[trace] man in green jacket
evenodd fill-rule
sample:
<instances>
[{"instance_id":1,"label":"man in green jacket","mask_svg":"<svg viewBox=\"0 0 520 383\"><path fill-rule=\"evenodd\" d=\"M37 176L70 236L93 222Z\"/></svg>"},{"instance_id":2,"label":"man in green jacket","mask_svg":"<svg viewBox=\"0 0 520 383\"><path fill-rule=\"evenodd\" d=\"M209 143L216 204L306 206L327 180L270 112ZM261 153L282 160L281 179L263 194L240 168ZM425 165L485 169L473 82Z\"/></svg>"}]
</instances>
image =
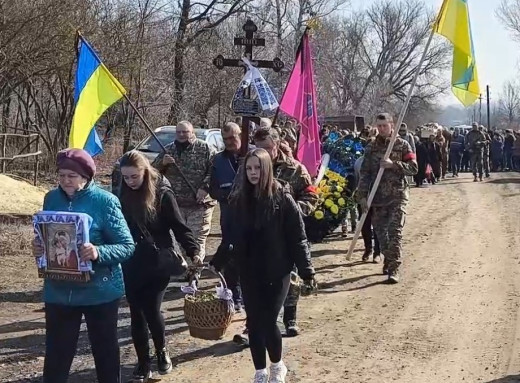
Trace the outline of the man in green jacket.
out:
<instances>
[{"instance_id":1,"label":"man in green jacket","mask_svg":"<svg viewBox=\"0 0 520 383\"><path fill-rule=\"evenodd\" d=\"M372 211L372 223L377 236L380 242L381 250L384 256L383 274L388 275L388 283L399 283L399 268L401 264L402 243L402 232L405 221L406 208L409 198L409 185L406 177L415 175L418 170L416 156L408 142L397 136L390 156L386 161L384 158L390 139L395 128L392 116L386 112L377 116L376 121L379 134L375 139L366 146L363 161L360 172L360 178L356 197L363 210L367 211L367 200L380 168L385 169L378 188L371 205Z\"/></svg>"},{"instance_id":2,"label":"man in green jacket","mask_svg":"<svg viewBox=\"0 0 520 383\"><path fill-rule=\"evenodd\" d=\"M465 149L470 153L470 159L471 167L474 177L474 182L478 182L477 177L477 171L480 181L482 181L483 175L483 165L484 147L487 141L485 135L480 131L477 123L472 123L472 130L466 135L465 142Z\"/></svg>"},{"instance_id":3,"label":"man in green jacket","mask_svg":"<svg viewBox=\"0 0 520 383\"><path fill-rule=\"evenodd\" d=\"M176 128L176 139L173 144L167 147L167 153L162 153L153 161L153 166L161 172L169 181L174 192L182 217L187 225L193 232L200 247L200 259L204 260L205 254L206 241L210 232L212 216L216 202L209 196L211 169L215 151L204 141L195 137L193 125L188 121L181 121Z\"/></svg>"}]
</instances>

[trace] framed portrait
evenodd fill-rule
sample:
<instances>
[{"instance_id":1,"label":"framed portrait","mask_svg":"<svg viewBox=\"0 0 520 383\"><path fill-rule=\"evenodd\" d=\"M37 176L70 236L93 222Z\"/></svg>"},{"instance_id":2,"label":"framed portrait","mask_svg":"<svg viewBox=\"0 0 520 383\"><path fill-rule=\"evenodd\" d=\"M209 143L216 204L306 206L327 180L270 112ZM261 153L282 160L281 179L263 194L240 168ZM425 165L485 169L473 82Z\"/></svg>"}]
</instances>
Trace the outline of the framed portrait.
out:
<instances>
[{"instance_id":1,"label":"framed portrait","mask_svg":"<svg viewBox=\"0 0 520 383\"><path fill-rule=\"evenodd\" d=\"M92 266L91 262L81 262L79 255L79 250L83 244L89 242L89 230L92 223L92 219L89 215L82 213L61 212L53 211L43 211L36 214L33 218L34 231L37 241L40 241L44 250L44 254L36 259L37 263L39 277L56 280L84 282L89 282L92 270Z\"/></svg>"}]
</instances>

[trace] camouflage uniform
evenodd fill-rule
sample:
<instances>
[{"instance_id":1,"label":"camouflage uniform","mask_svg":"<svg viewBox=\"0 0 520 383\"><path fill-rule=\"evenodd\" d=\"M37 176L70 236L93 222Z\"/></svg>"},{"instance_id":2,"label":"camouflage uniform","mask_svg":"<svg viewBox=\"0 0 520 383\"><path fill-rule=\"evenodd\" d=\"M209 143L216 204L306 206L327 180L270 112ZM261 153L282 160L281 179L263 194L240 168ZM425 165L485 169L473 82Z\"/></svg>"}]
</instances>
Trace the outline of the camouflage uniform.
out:
<instances>
[{"instance_id":1,"label":"camouflage uniform","mask_svg":"<svg viewBox=\"0 0 520 383\"><path fill-rule=\"evenodd\" d=\"M480 178L482 178L483 172L483 161L484 149L486 138L484 134L478 130L472 130L466 135L465 142L465 147L470 154L471 167L473 174L476 179L477 175L477 171Z\"/></svg>"},{"instance_id":2,"label":"camouflage uniform","mask_svg":"<svg viewBox=\"0 0 520 383\"><path fill-rule=\"evenodd\" d=\"M301 211L304 217L313 213L316 207L318 200L318 196L312 184L311 178L305 166L294 159L289 157L280 151L278 157L274 162L273 167L274 173L274 177L279 180L286 182L290 185L293 196ZM300 289L296 285L291 284L287 297L284 303L284 323L287 327L296 325L296 317L297 305L300 294Z\"/></svg>"},{"instance_id":3,"label":"camouflage uniform","mask_svg":"<svg viewBox=\"0 0 520 383\"><path fill-rule=\"evenodd\" d=\"M398 137L390 154L390 158L398 169L385 169L382 178L371 205L372 209L372 223L377 236L380 242L381 250L384 256L385 268L391 272L397 271L401 263L402 249L401 245L402 237L402 230L405 222L406 206L409 199L409 187L406 177L415 175L419 169L410 145L404 140ZM367 199L372 185L375 180L388 145L388 140L379 135L375 140L367 145L365 149L364 160L361 167L359 185L355 196L359 199Z\"/></svg>"},{"instance_id":4,"label":"camouflage uniform","mask_svg":"<svg viewBox=\"0 0 520 383\"><path fill-rule=\"evenodd\" d=\"M199 256L203 259L205 256L205 251L206 241L211 228L211 221L214 208L216 202L208 195L202 204L197 203L196 196L188 184L179 173L177 165L197 192L198 188L209 192L211 167L215 152L204 140L196 139L183 147L176 142L167 147L167 154L173 157L177 166L173 164L165 165L162 163L165 153L161 153L153 163L153 166L161 172L170 182L180 209L181 215L187 225L193 232L200 247L200 252Z\"/></svg>"},{"instance_id":5,"label":"camouflage uniform","mask_svg":"<svg viewBox=\"0 0 520 383\"><path fill-rule=\"evenodd\" d=\"M490 173L490 145L492 140L488 133L484 132L483 133L487 142L484 146L483 153L483 167L486 177L489 177Z\"/></svg>"},{"instance_id":6,"label":"camouflage uniform","mask_svg":"<svg viewBox=\"0 0 520 383\"><path fill-rule=\"evenodd\" d=\"M313 213L316 207L318 200L318 196L314 187L313 187L311 178L305 166L296 160L287 156L280 151L278 157L274 162L273 167L274 177L289 184L292 190L293 196L299 207L304 217Z\"/></svg>"}]
</instances>

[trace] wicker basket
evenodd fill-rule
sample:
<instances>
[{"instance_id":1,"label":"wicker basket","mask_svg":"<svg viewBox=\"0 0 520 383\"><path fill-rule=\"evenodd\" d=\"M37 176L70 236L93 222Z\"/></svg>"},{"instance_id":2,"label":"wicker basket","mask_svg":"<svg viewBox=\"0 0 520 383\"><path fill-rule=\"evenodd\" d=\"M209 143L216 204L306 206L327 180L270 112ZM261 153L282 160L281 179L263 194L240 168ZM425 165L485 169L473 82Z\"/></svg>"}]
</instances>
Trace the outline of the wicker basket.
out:
<instances>
[{"instance_id":1,"label":"wicker basket","mask_svg":"<svg viewBox=\"0 0 520 383\"><path fill-rule=\"evenodd\" d=\"M207 340L218 340L223 338L231 322L232 317L234 313L234 305L232 299L231 301L215 298L215 300L198 302L187 299L187 295L184 300L184 311L185 319L192 337ZM220 279L222 287L227 288L227 285L221 273L215 273ZM207 268L201 270L211 270Z\"/></svg>"}]
</instances>

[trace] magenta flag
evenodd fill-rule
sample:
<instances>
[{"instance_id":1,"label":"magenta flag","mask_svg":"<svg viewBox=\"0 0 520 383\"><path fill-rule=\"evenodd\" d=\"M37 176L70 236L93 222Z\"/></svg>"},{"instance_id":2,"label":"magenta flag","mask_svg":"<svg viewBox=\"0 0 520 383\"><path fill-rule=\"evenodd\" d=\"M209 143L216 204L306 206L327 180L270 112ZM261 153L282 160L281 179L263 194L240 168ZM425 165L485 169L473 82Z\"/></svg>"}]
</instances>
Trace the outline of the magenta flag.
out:
<instances>
[{"instance_id":1,"label":"magenta flag","mask_svg":"<svg viewBox=\"0 0 520 383\"><path fill-rule=\"evenodd\" d=\"M297 52L295 64L281 101L280 102L280 110L297 120L301 127L298 145L297 157L299 161L303 163L312 176L316 176L321 160L321 146L319 138L319 132L318 117L316 105L316 95L314 79L312 58L309 37L306 30L303 36Z\"/></svg>"}]
</instances>

